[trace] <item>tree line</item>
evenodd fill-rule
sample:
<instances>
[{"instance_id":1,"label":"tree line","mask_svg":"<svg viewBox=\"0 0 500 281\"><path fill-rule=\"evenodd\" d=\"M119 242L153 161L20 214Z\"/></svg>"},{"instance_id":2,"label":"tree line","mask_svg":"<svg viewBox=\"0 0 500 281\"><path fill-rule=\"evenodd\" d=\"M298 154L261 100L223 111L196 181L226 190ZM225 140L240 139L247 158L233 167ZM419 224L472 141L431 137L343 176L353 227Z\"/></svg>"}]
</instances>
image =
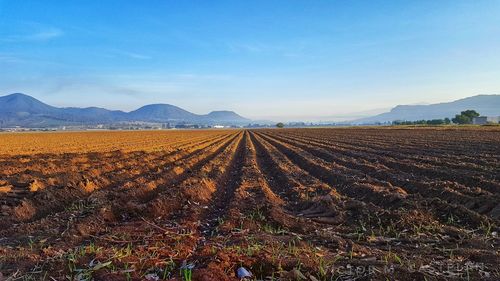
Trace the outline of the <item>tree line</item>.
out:
<instances>
[{"instance_id":1,"label":"tree line","mask_svg":"<svg viewBox=\"0 0 500 281\"><path fill-rule=\"evenodd\" d=\"M456 124L471 124L474 117L480 116L480 114L474 110L466 110L458 114L452 119L448 118L440 119L425 120L409 121L403 121L397 120L392 122L393 125L445 125L453 123Z\"/></svg>"}]
</instances>

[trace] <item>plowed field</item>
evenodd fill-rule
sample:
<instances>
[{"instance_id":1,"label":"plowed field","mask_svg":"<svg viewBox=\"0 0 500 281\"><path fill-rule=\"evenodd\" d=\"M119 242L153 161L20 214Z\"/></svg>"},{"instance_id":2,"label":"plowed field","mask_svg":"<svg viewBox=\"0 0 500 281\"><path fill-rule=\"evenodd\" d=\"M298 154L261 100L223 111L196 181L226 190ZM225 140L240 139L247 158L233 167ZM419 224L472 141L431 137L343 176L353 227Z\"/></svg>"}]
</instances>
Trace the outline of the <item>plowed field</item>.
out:
<instances>
[{"instance_id":1,"label":"plowed field","mask_svg":"<svg viewBox=\"0 0 500 281\"><path fill-rule=\"evenodd\" d=\"M348 128L344 129L302 129L50 133L0 134L0 279L19 280L182 280L191 271L193 280L238 280L236 270L242 266L253 273L254 280L500 280L500 130L492 128L470 129L420 129Z\"/></svg>"}]
</instances>

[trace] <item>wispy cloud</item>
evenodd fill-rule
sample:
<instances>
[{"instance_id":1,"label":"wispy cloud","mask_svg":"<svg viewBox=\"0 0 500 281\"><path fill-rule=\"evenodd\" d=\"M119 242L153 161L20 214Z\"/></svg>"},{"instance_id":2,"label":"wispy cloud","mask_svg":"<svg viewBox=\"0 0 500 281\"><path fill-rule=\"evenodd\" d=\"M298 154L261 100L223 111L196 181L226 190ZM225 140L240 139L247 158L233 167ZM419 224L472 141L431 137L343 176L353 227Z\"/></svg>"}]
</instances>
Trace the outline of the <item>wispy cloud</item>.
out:
<instances>
[{"instance_id":1,"label":"wispy cloud","mask_svg":"<svg viewBox=\"0 0 500 281\"><path fill-rule=\"evenodd\" d=\"M215 81L222 81L230 79L234 77L232 75L224 74L206 74L186 73L180 73L182 74L178 74L170 75L170 76L175 79L181 79L197 81L210 81L208 80Z\"/></svg>"},{"instance_id":2,"label":"wispy cloud","mask_svg":"<svg viewBox=\"0 0 500 281\"><path fill-rule=\"evenodd\" d=\"M0 63L20 63L24 62L24 60L16 56L9 54L4 54L0 53Z\"/></svg>"},{"instance_id":3,"label":"wispy cloud","mask_svg":"<svg viewBox=\"0 0 500 281\"><path fill-rule=\"evenodd\" d=\"M121 50L112 50L111 52L115 55L129 58L139 60L148 60L152 59L152 57L146 54L139 53Z\"/></svg>"},{"instance_id":4,"label":"wispy cloud","mask_svg":"<svg viewBox=\"0 0 500 281\"><path fill-rule=\"evenodd\" d=\"M24 37L25 39L33 41L44 41L56 38L61 36L65 33L63 31L57 28L48 28L50 29L43 30L31 35Z\"/></svg>"},{"instance_id":5,"label":"wispy cloud","mask_svg":"<svg viewBox=\"0 0 500 281\"><path fill-rule=\"evenodd\" d=\"M279 43L247 42L233 42L227 43L227 47L231 52L238 53L261 54L271 54L285 57L290 58L296 58L304 56L305 51L307 43L302 40L297 41L292 41L287 44Z\"/></svg>"},{"instance_id":6,"label":"wispy cloud","mask_svg":"<svg viewBox=\"0 0 500 281\"><path fill-rule=\"evenodd\" d=\"M228 47L231 51L238 52L243 52L258 53L272 50L274 48L271 48L262 44L258 44L240 43L230 43L229 42Z\"/></svg>"},{"instance_id":7,"label":"wispy cloud","mask_svg":"<svg viewBox=\"0 0 500 281\"><path fill-rule=\"evenodd\" d=\"M144 60L152 59L152 57L144 54L135 53L131 52L122 52L122 55L128 56L130 58Z\"/></svg>"},{"instance_id":8,"label":"wispy cloud","mask_svg":"<svg viewBox=\"0 0 500 281\"><path fill-rule=\"evenodd\" d=\"M64 35L64 33L61 29L53 27L49 27L41 28L39 26L39 29L30 34L14 35L7 36L0 40L0 41L5 42L11 43L24 42L35 42L46 41L54 39L60 37Z\"/></svg>"}]
</instances>

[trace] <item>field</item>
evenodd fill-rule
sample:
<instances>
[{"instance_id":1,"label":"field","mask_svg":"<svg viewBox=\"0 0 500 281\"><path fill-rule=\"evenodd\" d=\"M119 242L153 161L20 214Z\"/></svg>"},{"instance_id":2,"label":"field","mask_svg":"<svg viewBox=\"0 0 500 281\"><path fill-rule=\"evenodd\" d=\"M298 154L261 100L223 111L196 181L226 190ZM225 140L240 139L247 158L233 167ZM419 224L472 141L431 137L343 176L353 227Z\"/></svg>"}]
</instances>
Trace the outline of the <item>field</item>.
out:
<instances>
[{"instance_id":1,"label":"field","mask_svg":"<svg viewBox=\"0 0 500 281\"><path fill-rule=\"evenodd\" d=\"M462 129L404 128L289 129L120 132L34 133L0 134L0 273L13 280L191 280L237 280L236 271L242 266L251 271L257 280L500 280L500 130L496 128L470 128Z\"/></svg>"}]
</instances>

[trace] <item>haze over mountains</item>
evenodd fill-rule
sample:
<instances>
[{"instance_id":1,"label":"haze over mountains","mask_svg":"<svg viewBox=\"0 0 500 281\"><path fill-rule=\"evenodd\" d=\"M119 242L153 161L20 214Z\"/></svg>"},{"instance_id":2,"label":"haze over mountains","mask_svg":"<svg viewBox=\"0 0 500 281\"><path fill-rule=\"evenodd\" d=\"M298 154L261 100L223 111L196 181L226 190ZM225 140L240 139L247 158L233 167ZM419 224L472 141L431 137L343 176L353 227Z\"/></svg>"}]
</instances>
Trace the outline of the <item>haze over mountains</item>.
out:
<instances>
[{"instance_id":1,"label":"haze over mountains","mask_svg":"<svg viewBox=\"0 0 500 281\"><path fill-rule=\"evenodd\" d=\"M397 120L409 121L424 120L451 118L462 111L470 109L475 110L483 116L500 116L500 95L477 95L475 96L469 97L450 102L425 105L399 105L390 110L390 112L383 113L375 116L359 119L351 122L356 123L391 122Z\"/></svg>"},{"instance_id":2,"label":"haze over mountains","mask_svg":"<svg viewBox=\"0 0 500 281\"><path fill-rule=\"evenodd\" d=\"M18 126L27 127L46 127L68 125L80 125L105 124L123 122L147 122L164 123L168 122L177 123L217 124L228 125L248 124L250 120L239 115L231 111L213 111L208 114L202 115L195 114L170 104L156 104L146 105L136 110L130 112L126 112L118 110L110 110L96 107L80 108L69 107L67 108L60 108L48 105L30 96L20 93L16 93L0 97L0 127Z\"/></svg>"},{"instance_id":3,"label":"haze over mountains","mask_svg":"<svg viewBox=\"0 0 500 281\"><path fill-rule=\"evenodd\" d=\"M79 125L89 125L134 122L169 123L175 124L190 123L209 125L245 125L256 122L243 117L232 111L213 111L204 115L195 114L173 105L167 104L154 104L146 105L130 112L126 112L118 110L110 110L98 107L78 108L73 107L63 108L54 107L25 94L17 93L0 97L0 127L7 127L18 126L31 128ZM500 116L500 95L479 95L450 102L426 105L398 105L388 112L365 118L343 122L353 124L373 124L379 122L391 122L397 120L403 120L408 121L450 118L461 111L469 109L475 110L484 116ZM262 123L271 124L267 121Z\"/></svg>"}]
</instances>

